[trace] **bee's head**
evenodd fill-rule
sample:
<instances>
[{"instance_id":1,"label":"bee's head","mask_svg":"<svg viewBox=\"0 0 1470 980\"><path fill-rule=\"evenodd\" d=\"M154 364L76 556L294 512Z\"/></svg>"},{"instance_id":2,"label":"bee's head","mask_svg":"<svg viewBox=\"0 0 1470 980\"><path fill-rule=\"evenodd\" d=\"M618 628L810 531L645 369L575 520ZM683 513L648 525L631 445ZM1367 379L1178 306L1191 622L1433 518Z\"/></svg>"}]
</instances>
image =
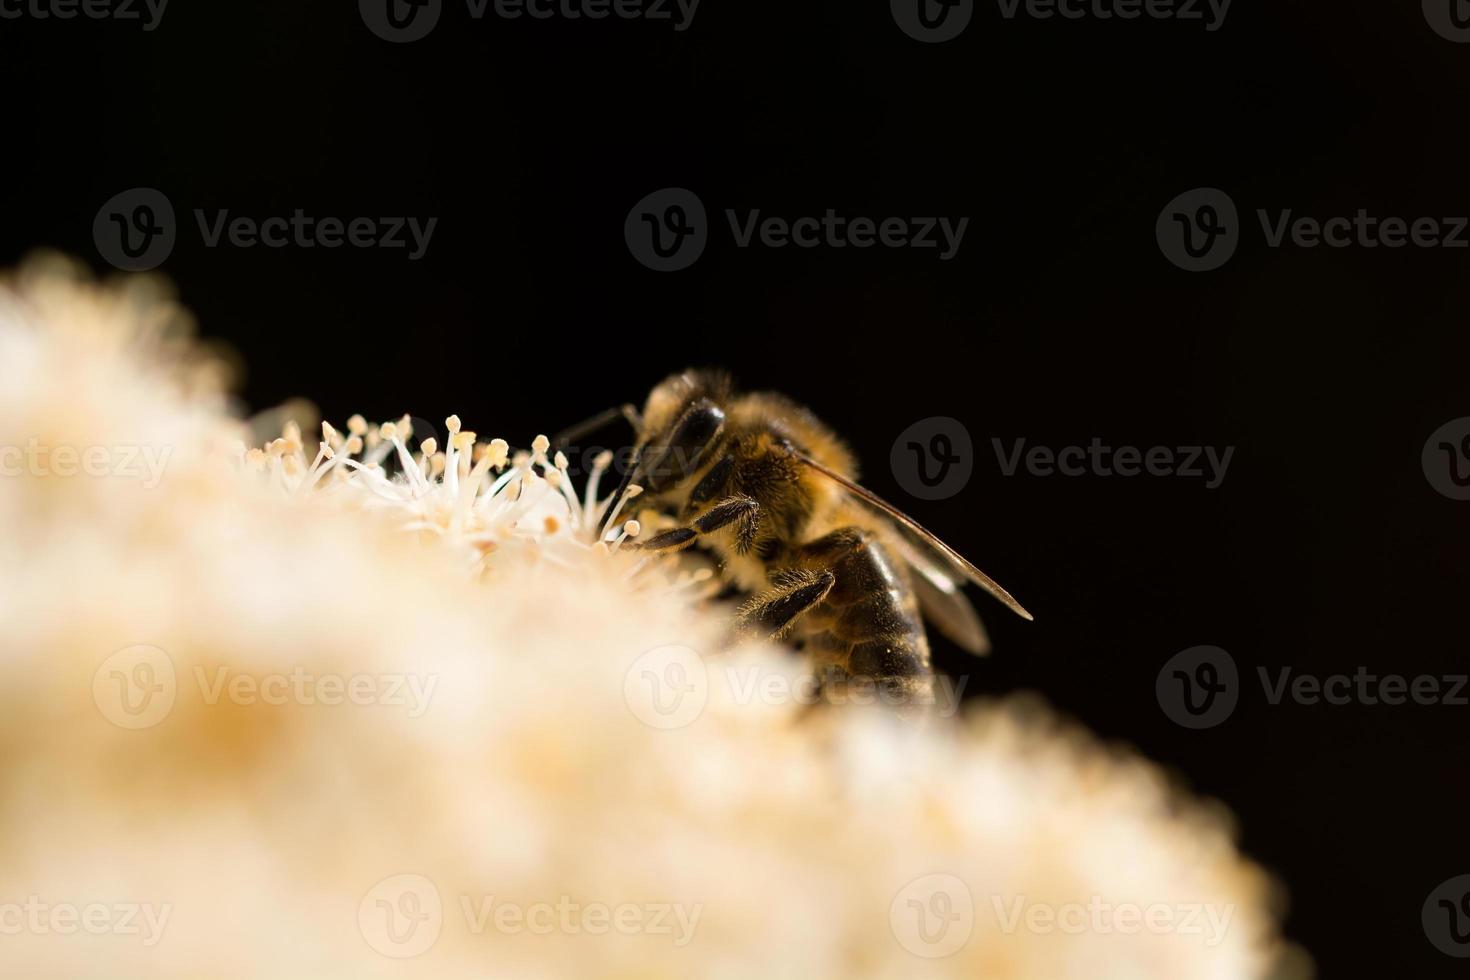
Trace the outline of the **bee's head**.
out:
<instances>
[{"instance_id":1,"label":"bee's head","mask_svg":"<svg viewBox=\"0 0 1470 980\"><path fill-rule=\"evenodd\" d=\"M725 431L726 405L734 388L727 375L717 370L692 369L669 377L652 390L645 406L637 453L613 498L619 500L629 484L636 484L654 495L670 489L692 476L711 457L711 449L719 443ZM612 510L611 506L602 518L604 526Z\"/></svg>"},{"instance_id":2,"label":"bee's head","mask_svg":"<svg viewBox=\"0 0 1470 980\"><path fill-rule=\"evenodd\" d=\"M649 492L658 493L673 487L693 474L702 462L708 462L708 450L721 438L726 422L725 406L734 387L725 372L712 369L690 369L667 378L653 389L645 406L641 449L635 480Z\"/></svg>"},{"instance_id":3,"label":"bee's head","mask_svg":"<svg viewBox=\"0 0 1470 980\"><path fill-rule=\"evenodd\" d=\"M731 397L733 385L727 374L715 369L689 369L666 378L653 388L648 397L643 412L643 430L640 434L646 442L672 431L691 407L700 400L706 400L718 407L723 407Z\"/></svg>"}]
</instances>

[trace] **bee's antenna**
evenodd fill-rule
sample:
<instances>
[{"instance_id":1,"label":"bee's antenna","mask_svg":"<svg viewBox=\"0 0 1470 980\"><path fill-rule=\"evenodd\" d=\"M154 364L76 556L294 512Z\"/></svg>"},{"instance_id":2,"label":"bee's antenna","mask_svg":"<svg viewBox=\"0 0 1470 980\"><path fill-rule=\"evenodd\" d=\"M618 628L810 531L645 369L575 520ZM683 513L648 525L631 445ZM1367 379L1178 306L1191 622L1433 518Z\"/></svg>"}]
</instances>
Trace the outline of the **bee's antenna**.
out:
<instances>
[{"instance_id":1,"label":"bee's antenna","mask_svg":"<svg viewBox=\"0 0 1470 980\"><path fill-rule=\"evenodd\" d=\"M553 448L563 449L572 443L604 428L621 418L626 420L637 434L640 430L642 421L636 408L631 404L622 404L605 410L557 433L551 441Z\"/></svg>"}]
</instances>

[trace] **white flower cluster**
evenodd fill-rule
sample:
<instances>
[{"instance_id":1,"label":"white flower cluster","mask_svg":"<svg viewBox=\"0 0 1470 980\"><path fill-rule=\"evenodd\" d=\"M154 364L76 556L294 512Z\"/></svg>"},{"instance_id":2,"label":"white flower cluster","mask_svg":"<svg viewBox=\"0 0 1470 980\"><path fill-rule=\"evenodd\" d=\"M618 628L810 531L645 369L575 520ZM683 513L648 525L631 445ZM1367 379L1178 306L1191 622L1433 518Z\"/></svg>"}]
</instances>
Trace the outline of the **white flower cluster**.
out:
<instances>
[{"instance_id":1,"label":"white flower cluster","mask_svg":"<svg viewBox=\"0 0 1470 980\"><path fill-rule=\"evenodd\" d=\"M788 978L994 977L1258 978L1280 967L1282 944L1271 882L1236 851L1224 816L1181 795L1146 761L1107 750L1029 701L980 708L953 724L904 729L875 714L742 699L715 669L702 681L700 710L677 727L655 725L631 701L654 652L672 645L786 676L800 668L783 650L752 648L716 654L724 619L676 588L639 588L638 555L588 543L596 489L578 498L542 442L523 460L450 424L449 445L415 447L401 425L328 427L312 452L294 429L255 453L227 409L221 363L172 327L178 312L153 286L101 287L44 263L0 281L0 444L171 446L160 481L29 474L1 479L0 668L0 952L7 976L429 978L643 977ZM674 670L676 690L698 686Z\"/></svg>"}]
</instances>

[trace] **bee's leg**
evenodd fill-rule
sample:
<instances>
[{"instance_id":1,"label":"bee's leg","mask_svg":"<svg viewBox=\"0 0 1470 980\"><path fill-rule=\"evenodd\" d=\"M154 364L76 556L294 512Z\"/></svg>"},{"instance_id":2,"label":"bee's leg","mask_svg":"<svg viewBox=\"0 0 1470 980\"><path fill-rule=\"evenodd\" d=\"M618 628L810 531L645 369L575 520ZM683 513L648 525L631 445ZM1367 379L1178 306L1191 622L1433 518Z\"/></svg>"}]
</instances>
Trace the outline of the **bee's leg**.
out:
<instances>
[{"instance_id":1,"label":"bee's leg","mask_svg":"<svg viewBox=\"0 0 1470 980\"><path fill-rule=\"evenodd\" d=\"M672 553L688 547L700 536L734 525L736 530L736 550L742 552L748 548L753 539L760 508L756 501L747 497L733 496L720 501L688 525L668 529L633 545L638 549L660 553Z\"/></svg>"},{"instance_id":2,"label":"bee's leg","mask_svg":"<svg viewBox=\"0 0 1470 980\"><path fill-rule=\"evenodd\" d=\"M744 632L779 639L789 631L801 615L826 599L836 582L836 577L829 571L786 569L772 575L773 588L757 595L742 605L738 615L738 628Z\"/></svg>"}]
</instances>

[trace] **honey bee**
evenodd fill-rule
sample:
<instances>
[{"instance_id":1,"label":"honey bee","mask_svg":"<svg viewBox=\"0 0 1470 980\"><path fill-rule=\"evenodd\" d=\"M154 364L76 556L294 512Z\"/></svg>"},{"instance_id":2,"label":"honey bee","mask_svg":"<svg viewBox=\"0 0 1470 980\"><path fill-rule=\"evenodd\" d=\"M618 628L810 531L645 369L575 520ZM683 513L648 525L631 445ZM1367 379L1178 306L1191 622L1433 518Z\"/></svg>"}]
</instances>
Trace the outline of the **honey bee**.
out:
<instances>
[{"instance_id":1,"label":"honey bee","mask_svg":"<svg viewBox=\"0 0 1470 980\"><path fill-rule=\"evenodd\" d=\"M677 522L632 546L661 555L698 547L714 555L722 581L747 597L737 611L735 631L790 642L809 653L824 687L860 679L872 684L885 704L932 704L933 669L921 615L966 651L987 653L988 641L978 615L960 588L965 581L979 586L1024 618L1033 618L1006 590L904 513L855 482L856 461L838 437L810 411L779 393L739 393L726 373L712 370L689 370L669 377L653 388L641 413L630 405L611 410L559 435L562 446L622 416L637 430L633 455L597 529L599 537L633 485L643 489L638 503Z\"/></svg>"}]
</instances>

